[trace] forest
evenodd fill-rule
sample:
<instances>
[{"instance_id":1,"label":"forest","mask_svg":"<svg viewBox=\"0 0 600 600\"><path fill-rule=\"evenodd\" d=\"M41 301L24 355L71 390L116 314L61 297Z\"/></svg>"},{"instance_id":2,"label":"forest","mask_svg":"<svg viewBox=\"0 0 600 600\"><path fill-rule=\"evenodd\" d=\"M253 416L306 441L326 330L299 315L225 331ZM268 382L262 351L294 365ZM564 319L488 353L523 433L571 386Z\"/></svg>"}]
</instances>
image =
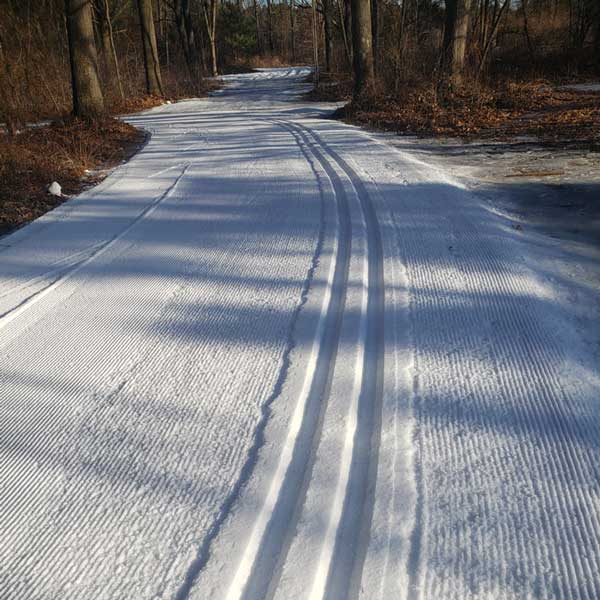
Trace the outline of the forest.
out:
<instances>
[{"instance_id":1,"label":"forest","mask_svg":"<svg viewBox=\"0 0 600 600\"><path fill-rule=\"evenodd\" d=\"M533 135L555 142L567 139L583 140L595 148L600 132L600 109L596 96L572 92L560 85L595 79L600 71L600 2L592 0L324 0L5 0L0 1L0 229L9 229L50 209L58 199L47 195L43 186L59 177L72 193L81 188L81 178L91 169L123 160L141 144L141 132L110 116L134 112L181 98L203 96L220 85L217 75L283 65L314 66L312 99L346 103L337 116L354 122L401 133L498 136ZM35 128L30 125L48 122L50 127Z\"/></svg>"},{"instance_id":2,"label":"forest","mask_svg":"<svg viewBox=\"0 0 600 600\"><path fill-rule=\"evenodd\" d=\"M148 95L174 98L201 93L209 84L208 79L220 73L261 66L316 64L321 78L340 80L354 74L354 93L404 99L417 91L441 105L460 90L479 95L514 82L543 78L571 78L599 71L600 66L600 4L595 0L325 0L258 1L234 0L2 0L0 7L0 118L10 130L27 121L64 116L73 110L77 114L123 111L135 99ZM79 79L81 107L71 94Z\"/></svg>"}]
</instances>

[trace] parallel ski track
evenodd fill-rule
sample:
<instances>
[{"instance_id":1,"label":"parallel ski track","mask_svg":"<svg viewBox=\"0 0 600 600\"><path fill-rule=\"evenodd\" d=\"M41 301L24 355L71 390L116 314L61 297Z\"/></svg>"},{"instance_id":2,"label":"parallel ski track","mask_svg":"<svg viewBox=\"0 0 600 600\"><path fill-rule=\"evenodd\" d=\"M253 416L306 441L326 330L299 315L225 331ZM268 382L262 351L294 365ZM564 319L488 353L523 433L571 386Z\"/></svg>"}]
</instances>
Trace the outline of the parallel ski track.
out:
<instances>
[{"instance_id":1,"label":"parallel ski track","mask_svg":"<svg viewBox=\"0 0 600 600\"><path fill-rule=\"evenodd\" d=\"M227 599L270 597L275 591L306 496L321 434L320 427L326 407L339 339L350 260L351 234L349 202L342 177L346 178L360 208L368 245L363 265L361 311L353 396L350 401L341 466L326 533L323 540L319 565L310 594L311 598L347 597L351 586L358 588L372 515L372 495L377 464L383 347L382 340L383 301L382 249L377 219L365 189L356 173L310 129L300 124L272 119L275 123L292 134L311 166L314 158L324 171L335 196L338 222L336 248L330 269L328 288L326 292L303 387L277 468L228 593ZM363 516L357 525L356 514Z\"/></svg>"}]
</instances>

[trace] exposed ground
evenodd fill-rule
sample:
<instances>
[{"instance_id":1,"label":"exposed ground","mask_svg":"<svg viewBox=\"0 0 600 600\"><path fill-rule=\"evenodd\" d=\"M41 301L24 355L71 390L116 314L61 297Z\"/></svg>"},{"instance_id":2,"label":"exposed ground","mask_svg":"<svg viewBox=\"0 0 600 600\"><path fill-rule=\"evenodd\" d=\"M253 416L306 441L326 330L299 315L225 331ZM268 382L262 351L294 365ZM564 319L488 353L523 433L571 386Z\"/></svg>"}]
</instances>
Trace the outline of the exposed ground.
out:
<instances>
[{"instance_id":1,"label":"exposed ground","mask_svg":"<svg viewBox=\"0 0 600 600\"><path fill-rule=\"evenodd\" d=\"M98 122L92 123L66 117L49 121L43 121L25 125L13 135L8 135L4 124L0 124L0 237L5 234L31 221L65 201L69 197L75 195L99 183L115 167L129 159L142 145L146 137L144 133L118 119L108 117ZM113 100L110 106L112 113L123 115L156 107L184 99L176 97L139 96L122 100L118 98ZM48 194L48 187L54 180L60 184L64 195L59 196ZM203 91L208 92L219 87L218 81L204 80Z\"/></svg>"},{"instance_id":2,"label":"exposed ground","mask_svg":"<svg viewBox=\"0 0 600 600\"><path fill-rule=\"evenodd\" d=\"M207 99L182 102L127 118L130 123L153 133L148 145L99 184L0 241L0 586L1 598L282 598L338 599L347 598L600 598L600 452L600 334L596 283L575 276L559 279L554 263L567 260L564 246L548 244L531 218L517 219L505 204L504 190L472 189L460 154L410 146L329 118L336 105L305 102L307 69L284 68L226 77L226 87ZM517 167L513 152L507 152L506 173ZM472 160L483 169L485 149Z\"/></svg>"},{"instance_id":3,"label":"exposed ground","mask_svg":"<svg viewBox=\"0 0 600 600\"><path fill-rule=\"evenodd\" d=\"M31 128L14 136L0 134L0 236L38 217L60 204L68 197L98 183L108 171L129 158L139 149L145 138L144 133L118 120L108 119L92 125L76 120ZM56 180L62 187L63 197L48 194L48 186Z\"/></svg>"},{"instance_id":4,"label":"exposed ground","mask_svg":"<svg viewBox=\"0 0 600 600\"><path fill-rule=\"evenodd\" d=\"M394 95L379 94L367 102L349 104L338 112L338 116L350 122L376 128L380 130L405 134L455 136L465 140L476 139L509 140L516 137L531 136L547 145L562 147L565 142L575 143L579 146L598 150L600 145L600 85L596 82L572 84L558 83L545 80L522 81L508 81L493 88L474 83L464 90L457 93L442 103L437 96L434 87L417 84L406 84ZM324 74L318 88L309 95L315 100L348 102L351 98L351 82L339 75Z\"/></svg>"}]
</instances>

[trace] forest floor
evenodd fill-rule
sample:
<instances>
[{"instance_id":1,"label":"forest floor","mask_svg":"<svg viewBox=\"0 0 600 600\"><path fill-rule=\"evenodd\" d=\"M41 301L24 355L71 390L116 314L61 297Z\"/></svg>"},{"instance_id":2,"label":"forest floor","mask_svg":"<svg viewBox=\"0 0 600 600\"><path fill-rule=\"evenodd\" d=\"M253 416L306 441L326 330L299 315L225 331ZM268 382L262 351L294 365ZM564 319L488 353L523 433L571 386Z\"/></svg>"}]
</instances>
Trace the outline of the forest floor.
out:
<instances>
[{"instance_id":1,"label":"forest floor","mask_svg":"<svg viewBox=\"0 0 600 600\"><path fill-rule=\"evenodd\" d=\"M109 118L92 124L77 120L73 120L29 128L13 137L0 133L0 236L40 216L63 202L69 197L97 184L115 167L124 162L138 151L146 138L144 133L119 120ZM58 182L62 189L60 195L50 194L47 187L54 182Z\"/></svg>"},{"instance_id":2,"label":"forest floor","mask_svg":"<svg viewBox=\"0 0 600 600\"><path fill-rule=\"evenodd\" d=\"M455 94L442 104L437 101L434 87L417 85L401 89L396 96L381 94L359 104L351 104L351 82L343 76L324 73L318 88L310 93L310 98L319 101L339 101L347 103L337 113L338 117L350 122L392 132L425 136L456 136L464 140L475 139L506 140L524 136L534 137L544 145L563 146L566 141L593 149L600 147L600 84L596 81L581 83L551 82L547 80L509 81L499 84L495 89L479 87L474 91L470 89Z\"/></svg>"},{"instance_id":3,"label":"forest floor","mask_svg":"<svg viewBox=\"0 0 600 600\"><path fill-rule=\"evenodd\" d=\"M0 236L5 234L35 219L63 202L70 197L98 184L116 167L130 158L141 148L147 135L115 117L107 117L101 121L89 123L78 119L64 118L43 121L27 125L13 135L8 135L6 129L0 128ZM142 96L111 102L111 112L115 115L130 114L184 99L173 97L168 99L155 96ZM48 187L54 182L58 182L62 189L61 195L49 194ZM205 93L218 88L218 81L204 81Z\"/></svg>"}]
</instances>

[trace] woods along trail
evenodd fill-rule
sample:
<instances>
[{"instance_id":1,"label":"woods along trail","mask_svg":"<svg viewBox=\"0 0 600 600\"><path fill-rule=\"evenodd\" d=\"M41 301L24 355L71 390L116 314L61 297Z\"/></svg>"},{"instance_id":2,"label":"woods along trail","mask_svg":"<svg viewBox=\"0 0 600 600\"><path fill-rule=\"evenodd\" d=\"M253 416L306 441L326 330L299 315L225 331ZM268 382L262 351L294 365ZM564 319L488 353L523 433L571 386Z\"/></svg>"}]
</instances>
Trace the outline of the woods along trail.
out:
<instances>
[{"instance_id":1,"label":"woods along trail","mask_svg":"<svg viewBox=\"0 0 600 600\"><path fill-rule=\"evenodd\" d=\"M600 598L600 423L598 353L583 342L569 307L554 293L551 281L528 260L528 239L448 174L389 146L367 132L326 118L332 107L303 101L308 70L287 68L225 77L226 87L208 99L180 102L127 118L153 134L147 146L99 185L0 241L0 598L283 598Z\"/></svg>"}]
</instances>

